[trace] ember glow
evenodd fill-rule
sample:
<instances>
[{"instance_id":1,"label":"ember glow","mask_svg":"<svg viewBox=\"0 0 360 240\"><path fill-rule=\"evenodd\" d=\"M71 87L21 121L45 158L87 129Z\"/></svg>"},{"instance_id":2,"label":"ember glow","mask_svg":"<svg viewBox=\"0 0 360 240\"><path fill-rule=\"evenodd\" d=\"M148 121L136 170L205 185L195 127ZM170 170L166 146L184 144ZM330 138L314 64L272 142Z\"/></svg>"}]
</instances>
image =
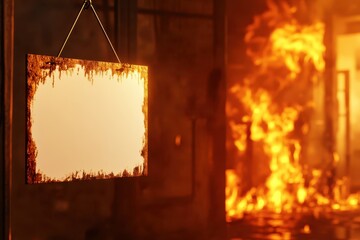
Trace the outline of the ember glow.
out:
<instances>
[{"instance_id":1,"label":"ember glow","mask_svg":"<svg viewBox=\"0 0 360 240\"><path fill-rule=\"evenodd\" d=\"M68 181L77 179L102 178L141 175L146 173L147 117L147 80L146 67L136 66L127 66L119 73L120 64L98 63L68 59L63 64L60 59L51 69L46 67L49 60L42 56L30 55L28 61L28 82L29 86L28 119L30 117L28 145L28 182ZM31 164L36 166L30 169Z\"/></svg>"},{"instance_id":2,"label":"ember glow","mask_svg":"<svg viewBox=\"0 0 360 240\"><path fill-rule=\"evenodd\" d=\"M237 150L237 156L243 160L235 163L232 169L226 170L226 212L228 221L241 218L246 214L262 211L277 213L286 213L306 211L317 207L333 210L342 210L355 208L358 204L358 195L345 196L341 189L346 185L343 179L336 179L332 172L335 162L326 160L321 164L329 168L318 168L308 164L305 144L313 127L312 119L315 106L313 88L322 81L325 68L325 63L324 59L325 47L323 43L324 31L324 24L319 20L301 21L296 18L299 14L297 6L291 6L284 1L280 4L268 0L268 11L254 18L254 22L248 27L245 37L245 42L247 46L247 54L252 63L252 68L245 77L231 87L229 92L230 100L227 104L227 113L233 144ZM263 180L258 180L249 188L245 189L245 179L241 177L247 168L247 161L257 161L266 165L257 164L258 169L252 171L267 173ZM252 159L246 159L248 151L252 152ZM253 146L248 146L250 141Z\"/></svg>"}]
</instances>

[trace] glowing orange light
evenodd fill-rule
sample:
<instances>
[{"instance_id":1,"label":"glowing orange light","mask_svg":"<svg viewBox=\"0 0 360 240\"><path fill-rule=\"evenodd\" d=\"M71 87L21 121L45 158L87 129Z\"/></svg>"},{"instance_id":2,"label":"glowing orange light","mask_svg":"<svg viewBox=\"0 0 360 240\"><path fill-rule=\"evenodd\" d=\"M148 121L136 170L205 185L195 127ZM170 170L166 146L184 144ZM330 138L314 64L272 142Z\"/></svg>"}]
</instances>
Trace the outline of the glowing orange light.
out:
<instances>
[{"instance_id":1,"label":"glowing orange light","mask_svg":"<svg viewBox=\"0 0 360 240\"><path fill-rule=\"evenodd\" d=\"M310 227L309 225L305 225L302 230L303 233L308 234L311 232Z\"/></svg>"},{"instance_id":2,"label":"glowing orange light","mask_svg":"<svg viewBox=\"0 0 360 240\"><path fill-rule=\"evenodd\" d=\"M325 28L323 23L319 21L300 23L295 16L298 10L294 7L286 5L285 1L278 5L274 1L268 0L269 10L262 14L255 17L253 23L248 26L244 41L247 45L247 54L252 61L254 70L229 89L229 95L235 100L227 104L227 113L232 137L239 156L246 157L247 141L252 141L268 159L268 166L269 174L264 183L252 188L248 192L243 192L240 175L233 170L226 170L226 204L227 220L241 218L247 213L255 213L263 210L277 213L297 211L303 207L316 206L321 206L336 210L349 209L358 205L359 196L345 197L341 189L345 182L337 181L333 191L335 195L334 199L320 191L318 187L325 173L319 169L309 169L300 162L303 148L301 135L309 134L310 126L307 121L302 125L296 126L304 113L313 106L313 99L304 100L295 96L283 96L289 92L283 89L296 89L300 86L307 86L306 90L319 81L325 69L324 53L325 49L323 42ZM251 126L250 137L244 122ZM310 232L309 226L304 226L304 232ZM268 31L268 36L262 35ZM282 8L277 5L286 6ZM335 154L335 161L338 161Z\"/></svg>"},{"instance_id":3,"label":"glowing orange light","mask_svg":"<svg viewBox=\"0 0 360 240\"><path fill-rule=\"evenodd\" d=\"M29 55L28 60L28 86L29 90L28 111L28 182L59 181L67 181L75 179L102 178L138 175L146 174L147 154L147 68L140 66L120 66L120 64L97 62L58 58L54 59L45 56ZM50 61L55 61L55 65L49 65ZM117 70L123 67L122 71Z\"/></svg>"}]
</instances>

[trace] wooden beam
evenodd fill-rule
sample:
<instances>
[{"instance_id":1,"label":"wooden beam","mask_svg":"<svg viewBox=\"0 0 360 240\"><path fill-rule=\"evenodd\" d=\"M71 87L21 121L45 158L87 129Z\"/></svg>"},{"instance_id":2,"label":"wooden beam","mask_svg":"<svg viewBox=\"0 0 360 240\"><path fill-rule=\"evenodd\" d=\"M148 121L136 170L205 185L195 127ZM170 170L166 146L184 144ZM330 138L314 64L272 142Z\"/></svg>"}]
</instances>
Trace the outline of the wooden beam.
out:
<instances>
[{"instance_id":1,"label":"wooden beam","mask_svg":"<svg viewBox=\"0 0 360 240\"><path fill-rule=\"evenodd\" d=\"M220 238L224 237L225 233L225 165L226 161L225 136L226 129L225 120L226 120L225 113L226 87L225 69L226 49L225 37L226 35L226 18L226 1L220 0L213 0L213 7L214 11L213 16L214 36L213 34L214 46L213 50L214 56L214 70L210 78L212 82L216 82L217 87L215 96L216 100L214 106L215 110L214 115L209 122L209 134L211 141L210 146L212 166L211 169L209 183L210 181L210 198L209 227L212 237Z\"/></svg>"},{"instance_id":2,"label":"wooden beam","mask_svg":"<svg viewBox=\"0 0 360 240\"><path fill-rule=\"evenodd\" d=\"M0 74L1 72L0 81L0 96L2 96L0 100L0 112L1 116L0 125L0 138L1 136L0 143L1 143L0 148L1 159L0 166L0 223L0 236L5 236L5 156L4 152L5 146L5 128L4 124L5 120L4 107L5 107L4 102L4 74L4 43L3 45L4 39L4 10L3 12L4 7L4 3L2 0L0 3L1 20L0 18L1 24L1 33L0 46L1 44L0 53Z\"/></svg>"},{"instance_id":3,"label":"wooden beam","mask_svg":"<svg viewBox=\"0 0 360 240\"><path fill-rule=\"evenodd\" d=\"M327 9L324 14L325 32L324 39L324 43L326 47L325 58L325 63L326 65L324 75L324 79L326 79L324 87L325 94L324 95L324 113L325 127L323 139L324 139L325 152L324 153L327 158L327 162L330 164L330 168L333 175L336 175L334 164L335 159L334 158L336 134L335 127L335 120L334 109L336 105L336 94L334 91L335 82L334 75L334 69L336 69L335 51L334 26L333 17L331 9ZM334 184L333 181L328 181L330 186ZM330 176L333 178L336 176ZM329 187L332 189L332 186Z\"/></svg>"},{"instance_id":4,"label":"wooden beam","mask_svg":"<svg viewBox=\"0 0 360 240\"><path fill-rule=\"evenodd\" d=\"M189 18L198 19L213 20L213 15L209 14L195 13L184 12L170 11L166 10L154 9L138 8L138 13L141 14L157 15L161 16L172 17Z\"/></svg>"},{"instance_id":5,"label":"wooden beam","mask_svg":"<svg viewBox=\"0 0 360 240\"><path fill-rule=\"evenodd\" d=\"M124 62L134 62L136 59L137 35L137 1L129 0L115 0L114 7L115 5L115 46L120 58Z\"/></svg>"},{"instance_id":6,"label":"wooden beam","mask_svg":"<svg viewBox=\"0 0 360 240\"><path fill-rule=\"evenodd\" d=\"M11 179L11 140L12 100L12 90L13 68L13 55L14 11L14 0L5 0L0 2L1 22L0 58L0 119L0 153L1 157L0 168L0 216L1 226L0 233L1 239L10 239L10 201Z\"/></svg>"}]
</instances>

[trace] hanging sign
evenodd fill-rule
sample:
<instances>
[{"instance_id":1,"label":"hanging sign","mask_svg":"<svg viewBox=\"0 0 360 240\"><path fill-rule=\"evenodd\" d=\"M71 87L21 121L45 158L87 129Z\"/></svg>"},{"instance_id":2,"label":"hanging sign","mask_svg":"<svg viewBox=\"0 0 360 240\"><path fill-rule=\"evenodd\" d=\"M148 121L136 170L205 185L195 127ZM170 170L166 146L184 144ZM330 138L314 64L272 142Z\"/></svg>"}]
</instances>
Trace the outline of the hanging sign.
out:
<instances>
[{"instance_id":1,"label":"hanging sign","mask_svg":"<svg viewBox=\"0 0 360 240\"><path fill-rule=\"evenodd\" d=\"M26 161L27 183L58 182L66 181L147 175L148 117L148 71L146 66L131 65L127 64L91 61L38 55L27 55L27 98Z\"/></svg>"}]
</instances>

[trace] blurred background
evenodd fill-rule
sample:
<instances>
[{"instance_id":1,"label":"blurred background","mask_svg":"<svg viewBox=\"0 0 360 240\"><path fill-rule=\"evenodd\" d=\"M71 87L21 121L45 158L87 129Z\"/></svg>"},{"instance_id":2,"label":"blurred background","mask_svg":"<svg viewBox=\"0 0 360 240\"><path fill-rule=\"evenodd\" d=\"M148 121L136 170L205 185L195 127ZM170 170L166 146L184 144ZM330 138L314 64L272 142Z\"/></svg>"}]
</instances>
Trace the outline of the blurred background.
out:
<instances>
[{"instance_id":1,"label":"blurred background","mask_svg":"<svg viewBox=\"0 0 360 240\"><path fill-rule=\"evenodd\" d=\"M358 217L359 196L351 196L360 189L359 128L357 122L359 65L360 1L258 0L248 1L226 0L93 0L93 4L122 62L149 66L149 176L144 177L29 185L25 184L26 102L26 85L25 62L27 53L56 56L83 2L79 0L5 0L2 4L2 75L3 111L1 130L4 181L1 190L7 206L11 205L10 221L12 238L16 240L97 239L355 239L359 237L360 221ZM61 57L113 62L117 60L90 9L83 12L63 52ZM283 129L281 142L288 156L286 160L270 153L278 138L266 139L275 125L277 129ZM281 174L282 193L273 195L267 179ZM281 161L292 169L287 177L273 168ZM268 123L265 116L269 112L272 119L283 119L281 123ZM236 178L234 189L229 181L232 173ZM254 125L262 134L262 138L257 137ZM13 181L10 189L8 183L10 176ZM228 205L232 195L237 198ZM267 104L255 106L256 101ZM282 128L290 121L290 128ZM260 98L260 91L267 93ZM274 201L270 196L278 196Z\"/></svg>"}]
</instances>

